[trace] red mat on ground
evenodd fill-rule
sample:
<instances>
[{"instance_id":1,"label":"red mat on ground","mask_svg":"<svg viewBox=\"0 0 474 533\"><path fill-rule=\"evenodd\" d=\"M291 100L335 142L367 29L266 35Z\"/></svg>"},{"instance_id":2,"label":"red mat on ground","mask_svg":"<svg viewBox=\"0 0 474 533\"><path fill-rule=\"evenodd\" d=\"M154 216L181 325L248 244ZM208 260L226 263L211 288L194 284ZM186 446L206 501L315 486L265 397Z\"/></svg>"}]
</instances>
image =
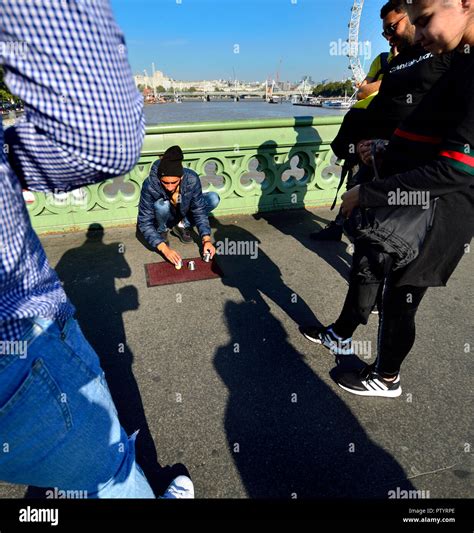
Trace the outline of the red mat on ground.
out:
<instances>
[{"instance_id":1,"label":"red mat on ground","mask_svg":"<svg viewBox=\"0 0 474 533\"><path fill-rule=\"evenodd\" d=\"M145 264L145 270L147 285L149 287L195 281L222 277L223 272L214 260L208 263L204 262L201 257L193 258L183 259L183 267L178 270L170 263L166 261L155 263ZM188 261L195 261L195 270L188 270Z\"/></svg>"}]
</instances>

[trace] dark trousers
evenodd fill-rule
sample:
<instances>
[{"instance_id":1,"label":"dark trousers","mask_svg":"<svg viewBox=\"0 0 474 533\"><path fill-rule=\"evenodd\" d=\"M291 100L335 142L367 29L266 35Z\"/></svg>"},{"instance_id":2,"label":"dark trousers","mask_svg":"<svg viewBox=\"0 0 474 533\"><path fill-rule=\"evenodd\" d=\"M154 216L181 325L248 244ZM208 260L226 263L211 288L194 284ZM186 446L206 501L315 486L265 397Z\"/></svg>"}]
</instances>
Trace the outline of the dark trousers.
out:
<instances>
[{"instance_id":1,"label":"dark trousers","mask_svg":"<svg viewBox=\"0 0 474 533\"><path fill-rule=\"evenodd\" d=\"M426 291L426 287L403 286L399 287L394 286L399 274L392 271L392 259L387 255L376 252L369 246L357 244L355 248L349 283L349 289L340 315L333 327L335 333L345 338L351 337L358 326L362 324L367 324L370 313L377 301L379 312L378 352L376 367L382 376L388 377L397 375L403 361L410 351L414 343L416 334L415 317L419 305Z\"/></svg>"}]
</instances>

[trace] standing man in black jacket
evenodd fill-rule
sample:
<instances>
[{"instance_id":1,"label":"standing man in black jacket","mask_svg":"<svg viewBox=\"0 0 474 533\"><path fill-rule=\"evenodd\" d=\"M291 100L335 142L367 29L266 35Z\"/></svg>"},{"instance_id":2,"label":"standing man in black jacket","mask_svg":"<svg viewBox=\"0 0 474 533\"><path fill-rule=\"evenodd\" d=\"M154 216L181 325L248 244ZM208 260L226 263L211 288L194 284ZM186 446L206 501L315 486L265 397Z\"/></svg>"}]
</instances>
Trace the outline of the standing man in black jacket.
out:
<instances>
[{"instance_id":1,"label":"standing man in black jacket","mask_svg":"<svg viewBox=\"0 0 474 533\"><path fill-rule=\"evenodd\" d=\"M406 267L398 270L390 269L385 280L383 307L379 331L377 361L358 372L344 372L336 378L338 384L347 391L357 395L395 397L401 394L399 368L415 342L415 316L419 305L428 287L445 286L460 260L469 248L474 231L474 5L471 0L418 0L406 5L411 21L416 25L416 39L429 53L438 54L454 51L451 68L430 91L411 116L399 126L392 137L384 158L380 179L368 184L357 186L344 194L342 208L344 216L349 216L355 207L375 207L391 205L390 198L399 193L423 192L438 198L433 227L428 234L418 257ZM379 283L384 282L384 274L379 274Z\"/></svg>"},{"instance_id":2,"label":"standing man in black jacket","mask_svg":"<svg viewBox=\"0 0 474 533\"><path fill-rule=\"evenodd\" d=\"M371 145L370 139L389 139L401 121L410 117L419 104L430 90L450 68L453 53L434 54L422 47L415 37L415 26L411 23L405 6L389 2L382 9L381 13L384 23L384 32L388 37L390 44L396 45L400 52L390 63L389 72L385 74L379 92L367 110L356 110L364 114L360 132L353 132L360 135L360 143L362 154L366 154L367 144ZM336 321L327 327L309 326L301 328L302 334L309 340L317 344L322 344L338 355L352 354L352 336L358 326L367 324L370 314L376 303L381 307L381 296L380 277L390 266L375 250L356 242L353 258L348 292L340 315ZM344 218L341 213L336 221L313 237L319 240L340 239L342 235L342 225ZM371 161L363 158L365 174L372 176ZM403 153L396 156L403 159Z\"/></svg>"}]
</instances>

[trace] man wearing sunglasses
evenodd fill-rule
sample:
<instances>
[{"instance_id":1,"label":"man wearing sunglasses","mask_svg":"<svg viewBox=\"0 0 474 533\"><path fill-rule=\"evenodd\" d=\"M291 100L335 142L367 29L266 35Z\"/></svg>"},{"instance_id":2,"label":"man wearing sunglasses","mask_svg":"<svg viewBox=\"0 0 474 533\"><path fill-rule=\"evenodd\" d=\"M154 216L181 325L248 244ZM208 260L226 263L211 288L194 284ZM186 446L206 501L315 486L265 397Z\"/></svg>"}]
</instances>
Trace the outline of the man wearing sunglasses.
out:
<instances>
[{"instance_id":1,"label":"man wearing sunglasses","mask_svg":"<svg viewBox=\"0 0 474 533\"><path fill-rule=\"evenodd\" d=\"M202 254L208 253L211 259L216 253L210 237L211 231L208 218L209 213L217 207L220 201L218 194L214 192L203 193L199 177L193 170L182 167L183 153L179 146L172 146L166 150L163 156L152 165L149 176L143 184L139 206L138 223L138 228L150 247L160 252L168 261L177 266L182 260L181 255L169 246L167 236L169 228L173 228L172 232L185 244L194 242L189 231L194 224L198 229L202 243Z\"/></svg>"},{"instance_id":2,"label":"man wearing sunglasses","mask_svg":"<svg viewBox=\"0 0 474 533\"><path fill-rule=\"evenodd\" d=\"M405 40L405 37L409 37L409 32L406 26L400 28L400 35L397 34L398 25L407 17L406 13L401 15L392 4L389 2L381 8L381 17L383 21L383 27L382 36L390 43L390 52L379 54L372 63L365 79L358 87L357 99L365 102L356 104L356 108L367 108L373 100L368 97L376 97L380 88L383 76L388 70L389 65L392 59L398 55L397 42L401 39ZM398 17L398 20L393 20Z\"/></svg>"},{"instance_id":3,"label":"man wearing sunglasses","mask_svg":"<svg viewBox=\"0 0 474 533\"><path fill-rule=\"evenodd\" d=\"M407 17L407 14L404 14L397 22L388 24L384 29L382 32L382 36L386 38L388 38L393 37L396 33L397 27L399 23Z\"/></svg>"},{"instance_id":4,"label":"man wearing sunglasses","mask_svg":"<svg viewBox=\"0 0 474 533\"><path fill-rule=\"evenodd\" d=\"M390 52L384 52L378 55L372 63L366 77L361 83L356 85L358 89L357 96L357 102L354 107L366 109L370 104L375 96L377 95L381 85L384 74L388 72L390 63L394 57L398 56L398 50L395 44L390 43ZM381 8L380 16L383 22L384 29L381 35L389 42L392 37L400 20L393 24L389 22L392 18L392 14L397 13L393 11L393 5L389 2Z\"/></svg>"}]
</instances>

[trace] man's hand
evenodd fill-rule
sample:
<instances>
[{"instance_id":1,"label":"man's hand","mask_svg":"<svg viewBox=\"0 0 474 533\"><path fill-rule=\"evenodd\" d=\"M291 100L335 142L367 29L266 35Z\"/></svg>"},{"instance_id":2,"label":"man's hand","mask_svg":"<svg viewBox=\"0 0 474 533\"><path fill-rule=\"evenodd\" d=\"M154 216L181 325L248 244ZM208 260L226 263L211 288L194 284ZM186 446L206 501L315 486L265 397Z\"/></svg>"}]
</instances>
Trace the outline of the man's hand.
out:
<instances>
[{"instance_id":1,"label":"man's hand","mask_svg":"<svg viewBox=\"0 0 474 533\"><path fill-rule=\"evenodd\" d=\"M211 253L210 254L210 259L212 259L216 253L216 250L214 246L211 242L210 240L207 240L203 242L203 255L207 252Z\"/></svg>"},{"instance_id":2,"label":"man's hand","mask_svg":"<svg viewBox=\"0 0 474 533\"><path fill-rule=\"evenodd\" d=\"M342 196L342 201L341 210L344 217L349 217L352 212L354 208L358 207L360 202L359 195L360 185L358 185L346 192Z\"/></svg>"},{"instance_id":3,"label":"man's hand","mask_svg":"<svg viewBox=\"0 0 474 533\"><path fill-rule=\"evenodd\" d=\"M359 156L363 163L369 167L372 163L372 148L373 140L361 140L357 145L356 149Z\"/></svg>"},{"instance_id":4,"label":"man's hand","mask_svg":"<svg viewBox=\"0 0 474 533\"><path fill-rule=\"evenodd\" d=\"M161 243L158 247L158 251L162 253L163 255L168 261L176 266L182 260L181 256L167 245L165 243Z\"/></svg>"},{"instance_id":5,"label":"man's hand","mask_svg":"<svg viewBox=\"0 0 474 533\"><path fill-rule=\"evenodd\" d=\"M363 140L358 143L356 149L359 156L363 163L369 166L372 165L373 156L375 150L375 156L378 161L382 157L386 150L387 144L388 146L388 141L381 139L375 139L371 140Z\"/></svg>"}]
</instances>

